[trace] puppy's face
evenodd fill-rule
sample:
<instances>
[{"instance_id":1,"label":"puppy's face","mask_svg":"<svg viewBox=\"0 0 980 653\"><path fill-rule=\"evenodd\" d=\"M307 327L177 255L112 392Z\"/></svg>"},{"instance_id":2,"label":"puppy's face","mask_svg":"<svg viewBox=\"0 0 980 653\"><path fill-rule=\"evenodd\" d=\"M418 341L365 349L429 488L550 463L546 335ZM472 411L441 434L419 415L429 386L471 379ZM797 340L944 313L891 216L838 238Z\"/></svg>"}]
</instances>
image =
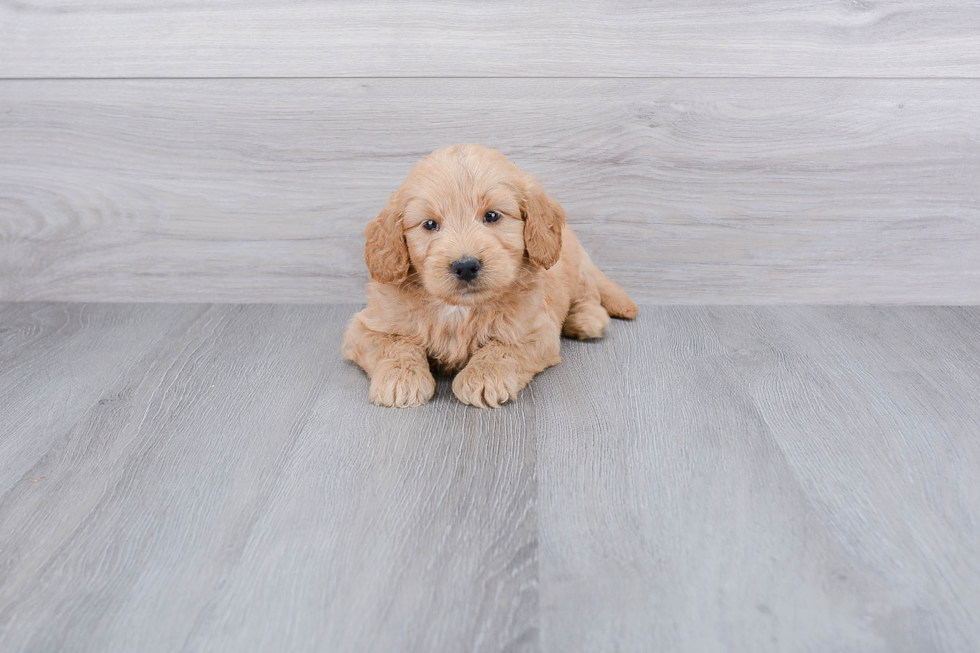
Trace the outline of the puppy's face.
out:
<instances>
[{"instance_id":1,"label":"puppy's face","mask_svg":"<svg viewBox=\"0 0 980 653\"><path fill-rule=\"evenodd\" d=\"M426 290L438 299L453 304L474 304L505 292L516 280L524 259L525 245L519 181L502 155L497 156L462 153L457 156L442 156L422 162L413 174L406 192L402 225L410 260Z\"/></svg>"},{"instance_id":2,"label":"puppy's face","mask_svg":"<svg viewBox=\"0 0 980 653\"><path fill-rule=\"evenodd\" d=\"M367 231L366 258L373 277L387 283L402 281L413 268L426 292L439 300L456 305L473 305L500 295L512 287L525 268L552 266L560 254L563 214L560 206L548 197L534 180L517 170L501 153L477 146L458 146L435 151L419 163Z\"/></svg>"}]
</instances>

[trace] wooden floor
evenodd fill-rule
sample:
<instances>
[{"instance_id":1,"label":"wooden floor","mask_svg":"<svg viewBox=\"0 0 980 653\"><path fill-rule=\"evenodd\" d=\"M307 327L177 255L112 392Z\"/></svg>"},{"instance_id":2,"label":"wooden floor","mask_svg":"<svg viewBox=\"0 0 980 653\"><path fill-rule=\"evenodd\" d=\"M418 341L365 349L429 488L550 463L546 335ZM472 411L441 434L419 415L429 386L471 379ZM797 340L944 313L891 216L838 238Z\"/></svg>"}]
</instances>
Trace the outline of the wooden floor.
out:
<instances>
[{"instance_id":1,"label":"wooden floor","mask_svg":"<svg viewBox=\"0 0 980 653\"><path fill-rule=\"evenodd\" d=\"M3 651L890 651L976 651L980 642L980 308L646 307L635 323L616 322L603 342L563 344L564 363L540 375L515 403L488 413L457 404L443 380L431 405L403 411L370 406L364 373L339 358L340 333L354 306L7 304L0 308L0 645Z\"/></svg>"}]
</instances>

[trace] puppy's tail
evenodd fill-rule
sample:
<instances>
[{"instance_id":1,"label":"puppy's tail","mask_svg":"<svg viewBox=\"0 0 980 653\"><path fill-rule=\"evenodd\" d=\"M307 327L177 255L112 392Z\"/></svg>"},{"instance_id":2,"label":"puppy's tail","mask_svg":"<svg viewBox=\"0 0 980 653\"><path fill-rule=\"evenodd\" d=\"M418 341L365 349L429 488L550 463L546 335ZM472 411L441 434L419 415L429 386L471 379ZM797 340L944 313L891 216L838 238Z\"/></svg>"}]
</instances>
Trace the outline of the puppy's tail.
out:
<instances>
[{"instance_id":1,"label":"puppy's tail","mask_svg":"<svg viewBox=\"0 0 980 653\"><path fill-rule=\"evenodd\" d=\"M634 319L638 313L638 308L623 289L593 265L593 277L600 295L600 302L604 309L613 317L627 319Z\"/></svg>"}]
</instances>

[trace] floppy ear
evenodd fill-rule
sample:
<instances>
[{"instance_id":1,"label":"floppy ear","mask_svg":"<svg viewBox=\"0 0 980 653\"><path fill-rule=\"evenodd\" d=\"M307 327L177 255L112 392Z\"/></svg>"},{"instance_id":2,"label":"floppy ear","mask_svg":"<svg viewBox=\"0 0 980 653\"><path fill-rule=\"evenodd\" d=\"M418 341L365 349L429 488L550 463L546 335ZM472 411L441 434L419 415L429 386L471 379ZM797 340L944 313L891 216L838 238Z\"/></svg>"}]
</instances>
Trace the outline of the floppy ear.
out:
<instances>
[{"instance_id":1,"label":"floppy ear","mask_svg":"<svg viewBox=\"0 0 980 653\"><path fill-rule=\"evenodd\" d=\"M409 256L401 224L400 205L397 191L391 197L379 215L369 223L364 233L366 239L365 248L365 259L372 279L384 283L398 283L407 277L409 269Z\"/></svg>"},{"instance_id":2,"label":"floppy ear","mask_svg":"<svg viewBox=\"0 0 980 653\"><path fill-rule=\"evenodd\" d=\"M552 267L559 259L562 246L562 230L565 223L565 215L561 206L554 200L548 196L539 182L527 175L524 186L522 211L525 222L524 231L525 247L531 262L546 269Z\"/></svg>"}]
</instances>

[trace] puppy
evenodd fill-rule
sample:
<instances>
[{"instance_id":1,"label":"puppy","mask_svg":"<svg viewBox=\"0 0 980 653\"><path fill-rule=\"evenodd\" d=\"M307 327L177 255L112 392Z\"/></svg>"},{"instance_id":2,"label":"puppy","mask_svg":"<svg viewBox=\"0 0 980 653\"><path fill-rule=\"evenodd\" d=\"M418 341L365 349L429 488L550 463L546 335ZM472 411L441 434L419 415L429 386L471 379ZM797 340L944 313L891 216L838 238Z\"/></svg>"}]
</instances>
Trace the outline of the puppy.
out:
<instances>
[{"instance_id":1,"label":"puppy","mask_svg":"<svg viewBox=\"0 0 980 653\"><path fill-rule=\"evenodd\" d=\"M476 145L460 145L437 150L420 161L366 230L365 256L371 279L367 288L367 308L354 316L344 337L343 355L366 371L370 379L370 401L381 406L407 407L422 405L434 395L435 381L429 365L444 373L457 372L452 387L458 400L477 407L496 407L512 399L539 372L559 362L560 337L599 338L612 317L632 319L639 310L622 289L595 267L565 222L565 213L534 178L521 172L499 152Z\"/></svg>"}]
</instances>

